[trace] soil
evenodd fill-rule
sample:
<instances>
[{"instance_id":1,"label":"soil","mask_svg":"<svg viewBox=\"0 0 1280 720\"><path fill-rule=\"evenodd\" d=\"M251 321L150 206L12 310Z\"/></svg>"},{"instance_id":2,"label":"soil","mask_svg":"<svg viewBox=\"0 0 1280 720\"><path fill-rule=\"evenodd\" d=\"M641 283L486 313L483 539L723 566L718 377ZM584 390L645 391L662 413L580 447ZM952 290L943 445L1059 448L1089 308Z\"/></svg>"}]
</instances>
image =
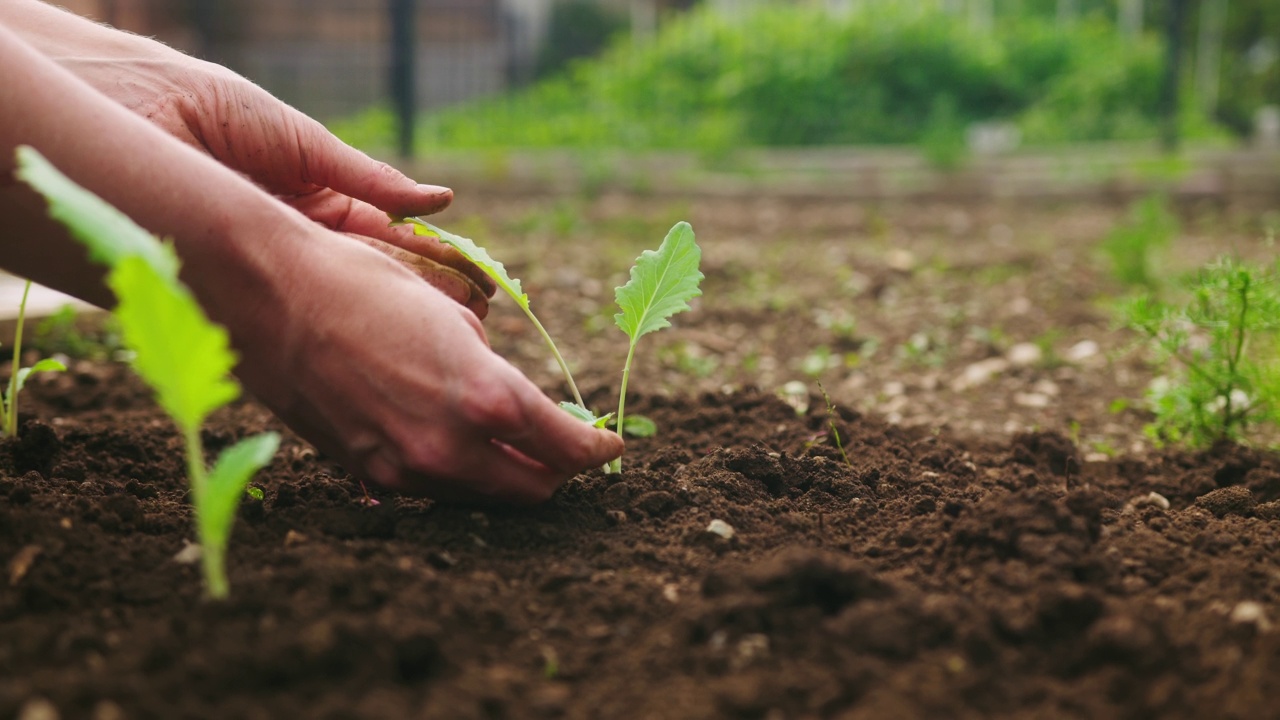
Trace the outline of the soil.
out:
<instances>
[{"instance_id":1,"label":"soil","mask_svg":"<svg viewBox=\"0 0 1280 720\"><path fill-rule=\"evenodd\" d=\"M210 453L263 428L287 433L279 455L255 481L265 498L244 500L230 547L231 600L203 601L196 567L174 560L192 535L178 436L124 365L86 360L28 382L21 438L0 443L0 718L321 718L990 718L1280 717L1268 691L1280 676L1280 454L1233 444L1194 452L1155 448L1143 439L1140 396L1152 370L1111 325L1105 298L1120 295L1095 247L1124 211L1107 205L1049 207L885 206L710 199L652 209L643 196L577 198L565 209L534 199L466 203L449 223L506 256L566 354L592 405L607 407L625 346L609 326L608 289L673 214L691 218L705 251L706 295L671 331L645 338L628 408L656 421L658 436L630 440L623 474L585 473L537 509L456 507L364 490L249 399L218 413L203 434ZM1168 276L1223 251L1264 254L1256 213L1184 207L1184 231L1164 260ZM512 309L499 302L487 323L493 344L556 396L563 394L543 352Z\"/></svg>"}]
</instances>

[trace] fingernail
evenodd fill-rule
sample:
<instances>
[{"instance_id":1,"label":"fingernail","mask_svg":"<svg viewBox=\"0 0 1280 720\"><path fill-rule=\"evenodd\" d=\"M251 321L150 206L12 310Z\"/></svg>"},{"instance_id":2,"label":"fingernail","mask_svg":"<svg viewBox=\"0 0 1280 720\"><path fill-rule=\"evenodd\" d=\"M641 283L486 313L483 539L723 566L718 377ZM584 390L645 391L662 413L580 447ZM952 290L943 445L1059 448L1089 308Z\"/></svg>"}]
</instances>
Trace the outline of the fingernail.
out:
<instances>
[{"instance_id":1,"label":"fingernail","mask_svg":"<svg viewBox=\"0 0 1280 720\"><path fill-rule=\"evenodd\" d=\"M420 184L416 186L421 193L432 195L443 195L452 194L452 189L445 187L436 185L424 184Z\"/></svg>"}]
</instances>

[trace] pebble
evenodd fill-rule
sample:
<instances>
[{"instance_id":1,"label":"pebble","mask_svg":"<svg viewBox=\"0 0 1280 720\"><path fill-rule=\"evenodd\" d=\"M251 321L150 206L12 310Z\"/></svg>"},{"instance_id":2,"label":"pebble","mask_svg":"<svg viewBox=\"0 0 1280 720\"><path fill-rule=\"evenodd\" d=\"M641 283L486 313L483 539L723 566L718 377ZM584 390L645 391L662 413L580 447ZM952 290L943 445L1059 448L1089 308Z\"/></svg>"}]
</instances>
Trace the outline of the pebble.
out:
<instances>
[{"instance_id":1,"label":"pebble","mask_svg":"<svg viewBox=\"0 0 1280 720\"><path fill-rule=\"evenodd\" d=\"M1026 366L1033 365L1042 361L1043 357L1043 351L1038 345L1029 342L1017 343L1009 349L1006 354L1007 361L1015 366Z\"/></svg>"},{"instance_id":2,"label":"pebble","mask_svg":"<svg viewBox=\"0 0 1280 720\"><path fill-rule=\"evenodd\" d=\"M1252 624L1259 632L1268 632L1272 626L1266 615L1265 609L1260 603L1253 601L1242 601L1233 608L1230 614L1231 622L1239 624Z\"/></svg>"},{"instance_id":3,"label":"pebble","mask_svg":"<svg viewBox=\"0 0 1280 720\"><path fill-rule=\"evenodd\" d=\"M1092 340L1084 340L1077 343L1067 350L1063 357L1070 362L1081 362L1097 356L1101 350L1098 343Z\"/></svg>"},{"instance_id":4,"label":"pebble","mask_svg":"<svg viewBox=\"0 0 1280 720\"><path fill-rule=\"evenodd\" d=\"M1132 507L1153 506L1157 507L1163 510L1167 510L1171 507L1168 499L1162 495L1156 492L1151 492L1146 495L1134 498L1129 501L1128 505Z\"/></svg>"},{"instance_id":5,"label":"pebble","mask_svg":"<svg viewBox=\"0 0 1280 720\"><path fill-rule=\"evenodd\" d=\"M184 547L174 555L172 559L179 564L194 564L200 561L202 556L202 547L197 543L192 543L188 541L184 541L185 543Z\"/></svg>"},{"instance_id":6,"label":"pebble","mask_svg":"<svg viewBox=\"0 0 1280 720\"><path fill-rule=\"evenodd\" d=\"M37 697L29 700L23 704L16 717L16 720L60 720L60 715L58 710L49 700Z\"/></svg>"},{"instance_id":7,"label":"pebble","mask_svg":"<svg viewBox=\"0 0 1280 720\"><path fill-rule=\"evenodd\" d=\"M1051 402L1051 398L1045 394L1039 393L1023 393L1019 392L1014 394L1013 399L1015 404L1023 407L1032 408L1044 408L1049 406Z\"/></svg>"},{"instance_id":8,"label":"pebble","mask_svg":"<svg viewBox=\"0 0 1280 720\"><path fill-rule=\"evenodd\" d=\"M996 357L985 359L971 364L964 369L959 377L954 380L951 385L953 391L960 392L986 383L1009 367L1008 361L1003 358Z\"/></svg>"},{"instance_id":9,"label":"pebble","mask_svg":"<svg viewBox=\"0 0 1280 720\"><path fill-rule=\"evenodd\" d=\"M706 528L706 532L716 535L726 540L730 540L735 536L736 532L732 526L720 519L713 519Z\"/></svg>"}]
</instances>

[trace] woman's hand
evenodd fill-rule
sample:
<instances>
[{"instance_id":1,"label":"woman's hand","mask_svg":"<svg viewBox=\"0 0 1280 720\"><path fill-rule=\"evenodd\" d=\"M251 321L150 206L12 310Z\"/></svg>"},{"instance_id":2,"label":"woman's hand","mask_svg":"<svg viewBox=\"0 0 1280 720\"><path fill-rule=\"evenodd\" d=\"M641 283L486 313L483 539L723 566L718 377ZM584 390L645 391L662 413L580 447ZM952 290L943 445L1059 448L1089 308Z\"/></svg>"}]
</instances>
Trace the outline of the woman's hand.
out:
<instances>
[{"instance_id":1,"label":"woman's hand","mask_svg":"<svg viewBox=\"0 0 1280 720\"><path fill-rule=\"evenodd\" d=\"M416 216L439 212L451 203L452 191L444 187L418 184L390 166L344 144L319 124L225 67L192 58L149 39L109 29L34 0L8 0L0 5L0 19L36 48L105 95L192 147L198 148L324 226L366 242L398 260L482 318L487 314L488 300L496 289L491 279L452 248L432 238L414 235L409 227L389 227L387 215Z\"/></svg>"}]
</instances>

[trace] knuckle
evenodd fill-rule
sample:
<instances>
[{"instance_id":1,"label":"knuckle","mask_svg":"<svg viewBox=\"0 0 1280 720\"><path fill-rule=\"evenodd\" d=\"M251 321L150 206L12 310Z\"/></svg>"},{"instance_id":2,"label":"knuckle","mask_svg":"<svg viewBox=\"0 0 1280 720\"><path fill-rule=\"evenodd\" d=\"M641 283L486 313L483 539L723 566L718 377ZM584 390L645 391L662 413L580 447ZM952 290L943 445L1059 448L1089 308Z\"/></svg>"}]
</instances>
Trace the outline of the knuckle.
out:
<instances>
[{"instance_id":1,"label":"knuckle","mask_svg":"<svg viewBox=\"0 0 1280 720\"><path fill-rule=\"evenodd\" d=\"M464 421L476 427L483 428L496 435L506 436L521 431L527 426L522 399L518 392L499 380L495 382L483 382L473 384L470 390L464 393L459 400L461 414Z\"/></svg>"}]
</instances>

